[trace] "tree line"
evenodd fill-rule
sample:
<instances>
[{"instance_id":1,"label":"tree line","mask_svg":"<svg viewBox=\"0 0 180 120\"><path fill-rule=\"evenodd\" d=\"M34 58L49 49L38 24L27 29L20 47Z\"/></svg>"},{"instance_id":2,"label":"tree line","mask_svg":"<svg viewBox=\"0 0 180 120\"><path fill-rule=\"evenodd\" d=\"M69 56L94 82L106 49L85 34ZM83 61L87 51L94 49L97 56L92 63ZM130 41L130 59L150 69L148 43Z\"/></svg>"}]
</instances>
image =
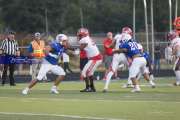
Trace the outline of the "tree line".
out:
<instances>
[{"instance_id":1,"label":"tree line","mask_svg":"<svg viewBox=\"0 0 180 120\"><path fill-rule=\"evenodd\" d=\"M89 28L92 33L102 33L110 31L115 32L119 31L123 26L128 26L132 27L133 19L133 0L0 0L0 29L3 30L7 29L11 29L17 32L32 33L36 31L42 32L46 32L46 24L47 26L46 17L47 17L48 24L48 28L49 32L57 33L59 32L70 33L74 33L82 26ZM155 31L161 32L168 31L169 22L169 9L168 0L154 0L154 23ZM143 0L136 0L136 31L144 31L145 28L144 23L144 11ZM147 0L148 14L148 24L151 24L150 17L150 0ZM173 4L173 19L174 17L174 6L175 0L172 0ZM178 9L178 13L180 13L180 9Z\"/></svg>"}]
</instances>

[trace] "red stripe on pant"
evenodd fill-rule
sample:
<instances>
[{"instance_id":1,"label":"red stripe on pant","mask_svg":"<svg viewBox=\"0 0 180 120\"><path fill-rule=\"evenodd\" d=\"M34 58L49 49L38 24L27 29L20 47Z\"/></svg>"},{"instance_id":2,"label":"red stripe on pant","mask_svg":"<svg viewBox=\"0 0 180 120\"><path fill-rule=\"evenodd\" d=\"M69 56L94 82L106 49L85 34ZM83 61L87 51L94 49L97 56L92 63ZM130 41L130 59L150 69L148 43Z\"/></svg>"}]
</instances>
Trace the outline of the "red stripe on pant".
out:
<instances>
[{"instance_id":1,"label":"red stripe on pant","mask_svg":"<svg viewBox=\"0 0 180 120\"><path fill-rule=\"evenodd\" d=\"M97 61L98 60L92 60L92 62L90 66L89 67L86 72L86 76L89 76L90 71L91 72Z\"/></svg>"}]
</instances>

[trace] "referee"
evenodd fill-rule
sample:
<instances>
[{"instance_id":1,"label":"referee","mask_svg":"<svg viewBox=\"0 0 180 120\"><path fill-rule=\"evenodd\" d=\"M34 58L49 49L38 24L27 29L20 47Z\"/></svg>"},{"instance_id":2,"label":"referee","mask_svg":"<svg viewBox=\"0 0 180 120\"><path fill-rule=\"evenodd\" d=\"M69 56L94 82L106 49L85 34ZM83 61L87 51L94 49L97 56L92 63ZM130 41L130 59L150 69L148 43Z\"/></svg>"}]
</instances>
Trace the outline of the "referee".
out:
<instances>
[{"instance_id":1,"label":"referee","mask_svg":"<svg viewBox=\"0 0 180 120\"><path fill-rule=\"evenodd\" d=\"M7 70L9 67L9 74L10 86L15 86L14 76L15 64L11 63L9 62L11 61L7 61L11 58L14 58L15 56L19 56L20 54L17 41L15 39L15 32L12 32L12 31L8 33L7 38L3 40L1 45L0 48L0 54L4 54L3 55L5 59L4 64L4 68L2 78L2 86L4 86L7 76Z\"/></svg>"}]
</instances>

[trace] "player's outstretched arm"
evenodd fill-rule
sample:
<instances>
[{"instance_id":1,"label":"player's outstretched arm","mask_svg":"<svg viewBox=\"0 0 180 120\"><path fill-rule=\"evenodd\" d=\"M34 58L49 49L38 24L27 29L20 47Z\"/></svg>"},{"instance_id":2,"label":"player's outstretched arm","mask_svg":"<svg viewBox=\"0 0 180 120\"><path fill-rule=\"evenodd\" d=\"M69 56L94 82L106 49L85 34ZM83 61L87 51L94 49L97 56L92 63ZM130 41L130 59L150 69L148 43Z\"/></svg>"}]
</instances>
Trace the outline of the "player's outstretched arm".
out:
<instances>
[{"instance_id":1,"label":"player's outstretched arm","mask_svg":"<svg viewBox=\"0 0 180 120\"><path fill-rule=\"evenodd\" d=\"M121 48L117 49L113 49L112 52L115 53L126 53L127 51L128 50L124 48Z\"/></svg>"},{"instance_id":2,"label":"player's outstretched arm","mask_svg":"<svg viewBox=\"0 0 180 120\"><path fill-rule=\"evenodd\" d=\"M83 49L88 45L84 43L82 45L81 43L79 49L81 50L85 50Z\"/></svg>"},{"instance_id":3,"label":"player's outstretched arm","mask_svg":"<svg viewBox=\"0 0 180 120\"><path fill-rule=\"evenodd\" d=\"M46 56L51 50L52 52L52 49L50 45L47 45L45 48L45 52Z\"/></svg>"}]
</instances>

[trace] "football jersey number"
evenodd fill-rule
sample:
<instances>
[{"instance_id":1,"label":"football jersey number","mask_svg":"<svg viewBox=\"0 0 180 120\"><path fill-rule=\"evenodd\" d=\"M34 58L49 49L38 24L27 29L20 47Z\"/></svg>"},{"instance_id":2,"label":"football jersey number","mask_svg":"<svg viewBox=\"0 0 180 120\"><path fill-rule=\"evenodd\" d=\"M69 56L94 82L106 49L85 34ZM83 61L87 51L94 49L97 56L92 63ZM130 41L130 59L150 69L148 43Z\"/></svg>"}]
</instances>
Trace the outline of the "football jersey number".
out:
<instances>
[{"instance_id":1,"label":"football jersey number","mask_svg":"<svg viewBox=\"0 0 180 120\"><path fill-rule=\"evenodd\" d=\"M139 48L138 47L137 43L133 42L129 42L129 45L131 50L135 50Z\"/></svg>"}]
</instances>

